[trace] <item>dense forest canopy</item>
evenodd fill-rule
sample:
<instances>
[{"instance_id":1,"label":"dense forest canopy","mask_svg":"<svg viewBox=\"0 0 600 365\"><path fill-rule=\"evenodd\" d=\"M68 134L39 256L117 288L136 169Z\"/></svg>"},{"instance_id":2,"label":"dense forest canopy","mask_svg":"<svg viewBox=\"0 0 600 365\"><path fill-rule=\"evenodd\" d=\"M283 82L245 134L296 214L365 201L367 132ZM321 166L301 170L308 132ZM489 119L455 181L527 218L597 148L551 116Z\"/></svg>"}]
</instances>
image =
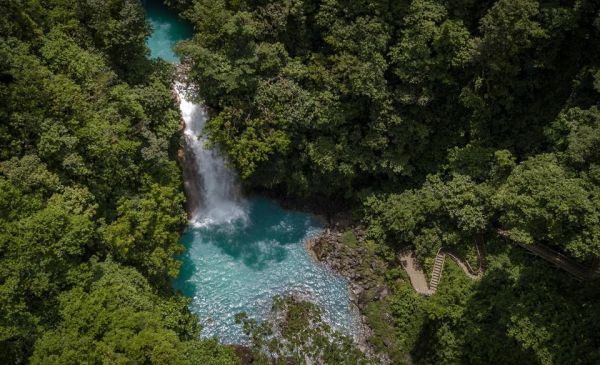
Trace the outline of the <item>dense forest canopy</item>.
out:
<instances>
[{"instance_id":1,"label":"dense forest canopy","mask_svg":"<svg viewBox=\"0 0 600 365\"><path fill-rule=\"evenodd\" d=\"M564 253L588 268L598 261L600 249L600 2L587 0L168 0L195 28L194 38L177 46L197 98L213 112L206 131L212 144L226 152L248 190L270 189L282 195L317 201L331 209L350 206L366 227L372 252L391 266L379 279L391 289L388 297L371 300L366 314L373 329L372 345L396 363L439 364L600 364L600 291L595 280L578 281L511 244L542 244ZM161 60L149 60L145 40L151 32L139 0L5 0L0 2L0 364L235 364L239 361L232 348L199 337L198 319L187 310L188 300L173 291L169 281L179 273L179 235L186 222L181 174L177 161L180 117L171 88L176 68ZM318 324L318 308L281 299L274 304L298 316L270 354L281 354L279 361L302 362L304 349L325 363L353 363L366 360L344 339ZM442 245L469 256L474 242L483 239L489 260L482 280L473 282L451 265L437 294L427 299L414 293L396 262L398 249L411 248L426 267ZM259 332L269 326L239 317L258 350L267 346ZM257 362L272 362L264 352L255 352ZM310 334L320 341L305 341Z\"/></svg>"},{"instance_id":2,"label":"dense forest canopy","mask_svg":"<svg viewBox=\"0 0 600 365\"><path fill-rule=\"evenodd\" d=\"M489 364L494 363L591 364L600 362L600 340L593 320L599 313L599 293L594 281L580 282L526 255L517 245L543 245L566 254L586 267L596 267L600 253L600 6L597 1L494 0L484 1L456 0L354 1L338 0L226 1L173 1L196 28L195 38L179 44L178 52L189 69L190 81L197 86L196 98L211 107L213 116L206 131L212 143L225 151L249 190L276 190L283 196L313 199L333 210L350 205L362 220L377 251L393 265L383 279L394 290L386 300L374 299L368 314L375 333L371 340L396 362ZM426 268L442 246L472 257L473 244L482 241L488 253L488 270L479 283L469 283L450 271L438 294L429 299L416 296L398 271L397 250L412 248Z\"/></svg>"},{"instance_id":3,"label":"dense forest canopy","mask_svg":"<svg viewBox=\"0 0 600 365\"><path fill-rule=\"evenodd\" d=\"M540 241L565 251L584 262L600 255L600 212L598 202L600 66L599 61L600 30L599 5L593 1L547 1L525 0L473 1L196 1L192 2L186 14L197 30L195 38L179 45L179 52L191 69L190 78L199 88L198 97L215 110L207 132L213 143L223 147L249 187L277 189L292 196L323 196L333 201L367 202L364 213L374 236L399 244L415 245L420 252L432 254L441 244L455 245L482 231L507 230L511 239L526 244Z\"/></svg>"},{"instance_id":4,"label":"dense forest canopy","mask_svg":"<svg viewBox=\"0 0 600 365\"><path fill-rule=\"evenodd\" d=\"M144 364L235 364L236 359L232 351L213 341L199 341L198 320L187 309L188 300L172 292L169 280L178 274L179 263L174 256L183 250L177 239L185 223L181 175L176 159L179 142L179 113L171 89L175 68L161 60L149 61L145 41L150 31L139 2L131 0L89 1L36 0L26 1L0 1L0 364Z\"/></svg>"}]
</instances>

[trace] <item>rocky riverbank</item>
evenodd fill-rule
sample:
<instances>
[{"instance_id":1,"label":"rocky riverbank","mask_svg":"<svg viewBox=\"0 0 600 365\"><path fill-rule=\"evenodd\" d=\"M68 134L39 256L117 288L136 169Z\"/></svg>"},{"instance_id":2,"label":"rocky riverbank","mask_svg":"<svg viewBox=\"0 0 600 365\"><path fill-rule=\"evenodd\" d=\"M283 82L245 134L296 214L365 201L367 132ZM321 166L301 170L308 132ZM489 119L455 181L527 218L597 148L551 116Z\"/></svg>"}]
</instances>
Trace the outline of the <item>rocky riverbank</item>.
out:
<instances>
[{"instance_id":1,"label":"rocky riverbank","mask_svg":"<svg viewBox=\"0 0 600 365\"><path fill-rule=\"evenodd\" d=\"M373 247L366 238L364 230L360 227L348 226L338 224L324 230L320 235L309 239L306 243L307 250L314 258L330 267L341 275L348 279L351 302L356 308L360 314L362 332L357 340L361 349L368 353L374 354L373 348L369 342L372 333L365 313L369 304L374 301L382 300L389 295L389 290L384 281L385 274L387 267L386 263L373 252ZM385 354L376 354L383 364L391 363Z\"/></svg>"}]
</instances>

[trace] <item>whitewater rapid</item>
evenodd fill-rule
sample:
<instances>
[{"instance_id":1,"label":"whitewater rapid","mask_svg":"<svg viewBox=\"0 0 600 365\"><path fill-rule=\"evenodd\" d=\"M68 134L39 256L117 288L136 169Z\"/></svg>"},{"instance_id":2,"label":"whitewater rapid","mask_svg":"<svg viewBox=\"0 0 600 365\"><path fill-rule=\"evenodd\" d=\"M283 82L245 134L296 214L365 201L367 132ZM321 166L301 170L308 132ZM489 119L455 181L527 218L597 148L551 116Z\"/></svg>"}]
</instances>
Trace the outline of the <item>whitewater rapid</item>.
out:
<instances>
[{"instance_id":1,"label":"whitewater rapid","mask_svg":"<svg viewBox=\"0 0 600 365\"><path fill-rule=\"evenodd\" d=\"M243 311L256 320L270 319L272 298L277 295L299 294L319 305L328 324L348 335L357 334L358 317L351 312L347 281L309 256L304 247L304 241L322 230L321 223L311 215L282 209L275 201L257 197L241 197L237 175L227 165L227 158L216 149L207 149L208 143L204 131L208 118L206 109L188 99L183 84L176 84L175 88L179 101L184 124L182 159L184 180L190 223L180 240L187 250L180 256L182 263L180 273L173 283L175 288L191 299L190 310L199 315L202 337L219 339L223 343L248 344L249 340L240 325L235 323L235 315ZM193 29L160 2L147 2L147 14L153 28L152 36L147 40L153 58L160 57L178 66L183 82L185 72L172 48L178 41L193 37Z\"/></svg>"},{"instance_id":2,"label":"whitewater rapid","mask_svg":"<svg viewBox=\"0 0 600 365\"><path fill-rule=\"evenodd\" d=\"M196 227L200 227L208 225L230 223L240 220L244 220L247 216L245 207L246 203L240 196L240 189L236 174L227 166L225 158L215 148L207 148L207 138L203 131L208 119L206 108L201 105L189 101L181 84L176 84L175 89L179 97L181 114L185 124L184 133L185 141L188 154L192 158L199 180L191 183L191 185L195 184L199 191L195 193L189 193L188 196L199 201L191 202L190 206L194 207L190 214L190 224Z\"/></svg>"},{"instance_id":3,"label":"whitewater rapid","mask_svg":"<svg viewBox=\"0 0 600 365\"><path fill-rule=\"evenodd\" d=\"M256 319L268 319L271 312L271 302L274 296L296 294L322 307L325 321L336 329L351 336L356 336L359 324L357 315L352 312L348 296L347 282L328 268L315 262L304 249L304 241L321 231L320 223L313 217L304 213L286 211L273 202L259 198L245 199L241 197L237 175L228 166L225 157L216 149L210 148L204 129L208 120L208 113L202 105L195 104L188 99L182 85L176 85L184 125L186 178L186 188L190 217L190 227L181 238L186 250L180 275L174 286L193 299L190 307L193 312L200 314L203 337L217 337L225 343L248 343L248 339L243 335L241 327L235 323L235 314L244 312Z\"/></svg>"}]
</instances>

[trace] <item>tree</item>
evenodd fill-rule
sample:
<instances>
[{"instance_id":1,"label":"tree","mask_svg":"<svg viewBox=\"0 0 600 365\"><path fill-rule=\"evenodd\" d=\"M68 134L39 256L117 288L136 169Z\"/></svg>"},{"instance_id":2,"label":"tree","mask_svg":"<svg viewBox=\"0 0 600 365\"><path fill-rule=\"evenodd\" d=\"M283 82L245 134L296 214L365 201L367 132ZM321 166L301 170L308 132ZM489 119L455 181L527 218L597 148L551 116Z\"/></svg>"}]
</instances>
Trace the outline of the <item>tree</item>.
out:
<instances>
[{"instance_id":1,"label":"tree","mask_svg":"<svg viewBox=\"0 0 600 365\"><path fill-rule=\"evenodd\" d=\"M370 235L374 238L387 241L397 246L411 246L415 248L418 256L422 259L435 254L442 246L458 247L472 245L473 239L478 233L485 231L491 219L491 212L488 206L490 194L489 188L485 184L477 185L468 176L460 175L454 175L449 181L445 182L438 176L430 176L425 184L419 190L409 190L402 193L379 197L371 197L365 202L366 213L365 220L368 225Z\"/></svg>"},{"instance_id":2,"label":"tree","mask_svg":"<svg viewBox=\"0 0 600 365\"><path fill-rule=\"evenodd\" d=\"M152 184L143 195L129 199L123 198L118 204L116 220L103 229L103 236L109 252L118 260L137 267L157 284L168 285L167 280L176 276L179 270L179 262L174 258L183 251L183 247L178 241L179 236L178 232L184 224L186 219L181 209L184 199L183 194L176 189Z\"/></svg>"},{"instance_id":3,"label":"tree","mask_svg":"<svg viewBox=\"0 0 600 365\"><path fill-rule=\"evenodd\" d=\"M31 360L31 364L62 364L108 362L116 364L210 364L221 365L237 363L232 350L217 346L216 342L199 340L197 324L193 317L187 319L186 301L165 302L153 292L151 287L143 276L133 269L123 267L111 261L102 263L93 263L87 268L92 274L84 274L87 280L61 295L59 308L61 320L57 328L49 331L37 342ZM195 325L195 329L186 340L180 338L176 327L171 326L190 321Z\"/></svg>"},{"instance_id":4,"label":"tree","mask_svg":"<svg viewBox=\"0 0 600 365\"><path fill-rule=\"evenodd\" d=\"M599 221L600 213L586 186L585 181L573 175L560 166L556 157L551 154L542 154L527 160L517 166L493 199L495 208L499 210L499 221L503 228L507 230L510 238L525 244L546 243L564 250L574 257L584 260L600 255L599 237L600 239Z\"/></svg>"},{"instance_id":5,"label":"tree","mask_svg":"<svg viewBox=\"0 0 600 365\"><path fill-rule=\"evenodd\" d=\"M56 298L69 284L69 278L82 260L85 252L95 237L95 224L92 220L96 207L93 203L93 196L84 188L68 188L61 194L53 194L42 208L3 223L0 228L0 343L5 350L0 357L8 362L21 362L25 360L36 334L40 332L44 323L53 317ZM3 211L8 207L2 206Z\"/></svg>"}]
</instances>

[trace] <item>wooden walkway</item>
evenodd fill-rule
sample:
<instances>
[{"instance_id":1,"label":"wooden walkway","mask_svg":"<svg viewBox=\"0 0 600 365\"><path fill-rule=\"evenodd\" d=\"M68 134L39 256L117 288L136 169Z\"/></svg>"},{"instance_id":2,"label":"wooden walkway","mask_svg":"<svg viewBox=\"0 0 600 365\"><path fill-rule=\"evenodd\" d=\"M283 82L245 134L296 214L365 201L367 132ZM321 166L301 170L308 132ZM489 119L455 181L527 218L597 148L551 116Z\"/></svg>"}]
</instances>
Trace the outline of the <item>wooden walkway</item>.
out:
<instances>
[{"instance_id":1,"label":"wooden walkway","mask_svg":"<svg viewBox=\"0 0 600 365\"><path fill-rule=\"evenodd\" d=\"M440 249L436 255L430 280L428 285L425 274L418 262L413 251L408 250L404 251L400 254L400 260L401 264L407 273L409 277L412 287L420 294L427 295L431 295L435 293L441 280L446 257L450 257L463 271L468 277L474 280L479 280L483 274L484 270L484 257L481 245L476 243L478 255L479 268L476 270L472 269L468 262L462 260L456 255L449 250L444 248Z\"/></svg>"},{"instance_id":2,"label":"wooden walkway","mask_svg":"<svg viewBox=\"0 0 600 365\"><path fill-rule=\"evenodd\" d=\"M465 261L461 259L449 249L445 248L441 248L436 255L430 280L428 283L424 272L419 264L413 251L409 250L403 251L399 256L401 264L407 273L414 289L419 293L425 295L431 295L435 293L441 280L446 257L450 257L462 270L468 277L474 280L479 280L482 276L485 270L485 257L483 241L483 235L477 235L475 245L477 251L479 267L475 270ZM538 244L529 245L516 242L510 241L514 243L548 262L565 271L579 280L587 280L596 278L600 276L600 270L598 270L598 259L590 269L576 262L570 258L546 246ZM498 234L502 237L510 239L507 231L498 230Z\"/></svg>"}]
</instances>

